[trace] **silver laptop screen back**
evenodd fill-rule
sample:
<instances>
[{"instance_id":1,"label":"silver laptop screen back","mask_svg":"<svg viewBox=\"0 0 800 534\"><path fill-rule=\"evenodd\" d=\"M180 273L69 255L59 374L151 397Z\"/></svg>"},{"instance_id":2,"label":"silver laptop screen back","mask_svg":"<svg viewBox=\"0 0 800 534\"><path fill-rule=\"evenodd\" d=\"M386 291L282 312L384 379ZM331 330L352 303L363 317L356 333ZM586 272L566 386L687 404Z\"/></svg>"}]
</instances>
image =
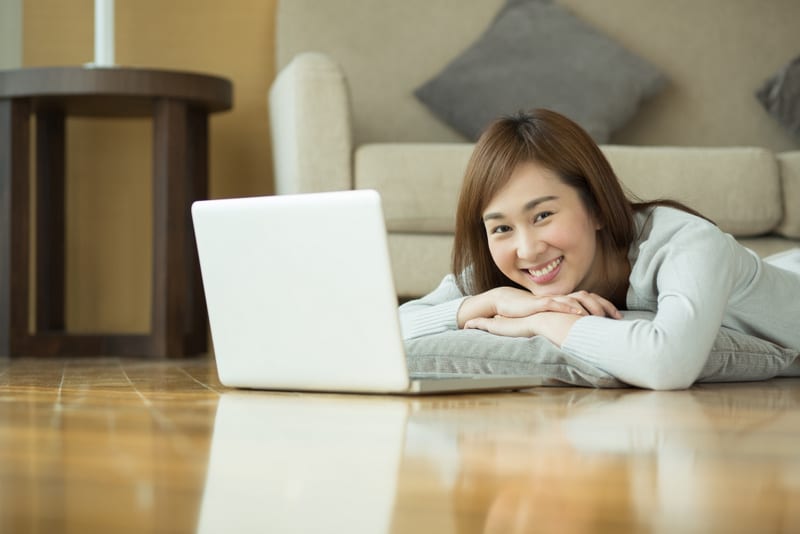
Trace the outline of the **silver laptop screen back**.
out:
<instances>
[{"instance_id":1,"label":"silver laptop screen back","mask_svg":"<svg viewBox=\"0 0 800 534\"><path fill-rule=\"evenodd\" d=\"M379 195L373 191L340 192L204 201L194 203L192 210L214 349L221 383L234 387L342 391L403 391L409 384L396 308L397 304Z\"/></svg>"}]
</instances>

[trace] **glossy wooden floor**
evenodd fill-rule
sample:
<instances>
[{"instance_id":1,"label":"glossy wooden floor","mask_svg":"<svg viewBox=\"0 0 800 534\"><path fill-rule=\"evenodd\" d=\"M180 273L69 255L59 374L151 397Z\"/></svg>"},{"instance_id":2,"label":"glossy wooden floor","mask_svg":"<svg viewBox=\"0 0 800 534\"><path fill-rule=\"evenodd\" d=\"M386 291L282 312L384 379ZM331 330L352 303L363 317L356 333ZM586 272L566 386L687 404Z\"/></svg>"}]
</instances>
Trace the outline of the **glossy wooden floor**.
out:
<instances>
[{"instance_id":1,"label":"glossy wooden floor","mask_svg":"<svg viewBox=\"0 0 800 534\"><path fill-rule=\"evenodd\" d=\"M212 360L204 359L152 362L116 359L0 360L0 533L98 532L360 532L373 533L564 532L800 532L800 379L781 379L763 383L707 385L680 392L538 388L519 393L412 398L229 391L219 384Z\"/></svg>"}]
</instances>

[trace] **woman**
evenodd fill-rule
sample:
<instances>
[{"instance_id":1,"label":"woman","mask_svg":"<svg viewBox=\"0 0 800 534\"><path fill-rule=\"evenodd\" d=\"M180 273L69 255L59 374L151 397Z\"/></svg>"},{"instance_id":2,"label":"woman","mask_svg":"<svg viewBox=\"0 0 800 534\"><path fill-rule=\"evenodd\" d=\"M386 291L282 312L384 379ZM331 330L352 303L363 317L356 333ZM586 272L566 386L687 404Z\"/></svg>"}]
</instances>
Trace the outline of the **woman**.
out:
<instances>
[{"instance_id":1,"label":"woman","mask_svg":"<svg viewBox=\"0 0 800 534\"><path fill-rule=\"evenodd\" d=\"M721 325L800 351L800 274L769 265L710 222L683 205L672 201L630 202L597 144L576 124L553 111L537 110L498 120L481 135L468 165L457 209L452 272L432 294L401 306L401 321L406 339L457 328L474 328L505 336L545 336L564 350L633 385L657 389L688 388L699 376ZM622 315L618 309L648 312Z\"/></svg>"}]
</instances>

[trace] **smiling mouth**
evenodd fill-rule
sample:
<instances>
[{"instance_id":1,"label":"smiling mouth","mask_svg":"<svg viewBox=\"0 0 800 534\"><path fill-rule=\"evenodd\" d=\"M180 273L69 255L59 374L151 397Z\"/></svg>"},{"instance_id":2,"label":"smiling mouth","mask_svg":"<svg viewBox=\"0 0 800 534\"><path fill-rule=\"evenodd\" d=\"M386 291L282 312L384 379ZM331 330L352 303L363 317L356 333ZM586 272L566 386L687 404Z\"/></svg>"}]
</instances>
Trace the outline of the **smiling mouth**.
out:
<instances>
[{"instance_id":1,"label":"smiling mouth","mask_svg":"<svg viewBox=\"0 0 800 534\"><path fill-rule=\"evenodd\" d=\"M532 277L535 282L544 282L548 281L554 277L556 273L556 269L560 266L564 258L562 255L549 263L541 269L526 269L526 272Z\"/></svg>"}]
</instances>

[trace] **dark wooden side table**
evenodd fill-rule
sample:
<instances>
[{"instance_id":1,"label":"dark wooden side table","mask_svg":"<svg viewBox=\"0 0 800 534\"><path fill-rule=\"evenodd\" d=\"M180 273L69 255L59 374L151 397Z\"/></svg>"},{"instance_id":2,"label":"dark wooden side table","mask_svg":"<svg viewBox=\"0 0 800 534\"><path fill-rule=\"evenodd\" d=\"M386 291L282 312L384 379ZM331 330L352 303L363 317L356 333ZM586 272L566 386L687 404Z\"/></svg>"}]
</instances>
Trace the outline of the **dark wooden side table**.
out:
<instances>
[{"instance_id":1,"label":"dark wooden side table","mask_svg":"<svg viewBox=\"0 0 800 534\"><path fill-rule=\"evenodd\" d=\"M206 352L207 318L190 215L191 202L207 197L208 114L232 108L232 83L227 79L195 73L131 68L54 67L0 71L0 356L123 355L159 357L175 357ZM148 334L75 334L65 331L65 120L66 116L153 117L153 266L151 329ZM36 116L35 156L36 160L35 240L30 230L30 116ZM36 246L35 285L35 324L29 326L29 251Z\"/></svg>"}]
</instances>

